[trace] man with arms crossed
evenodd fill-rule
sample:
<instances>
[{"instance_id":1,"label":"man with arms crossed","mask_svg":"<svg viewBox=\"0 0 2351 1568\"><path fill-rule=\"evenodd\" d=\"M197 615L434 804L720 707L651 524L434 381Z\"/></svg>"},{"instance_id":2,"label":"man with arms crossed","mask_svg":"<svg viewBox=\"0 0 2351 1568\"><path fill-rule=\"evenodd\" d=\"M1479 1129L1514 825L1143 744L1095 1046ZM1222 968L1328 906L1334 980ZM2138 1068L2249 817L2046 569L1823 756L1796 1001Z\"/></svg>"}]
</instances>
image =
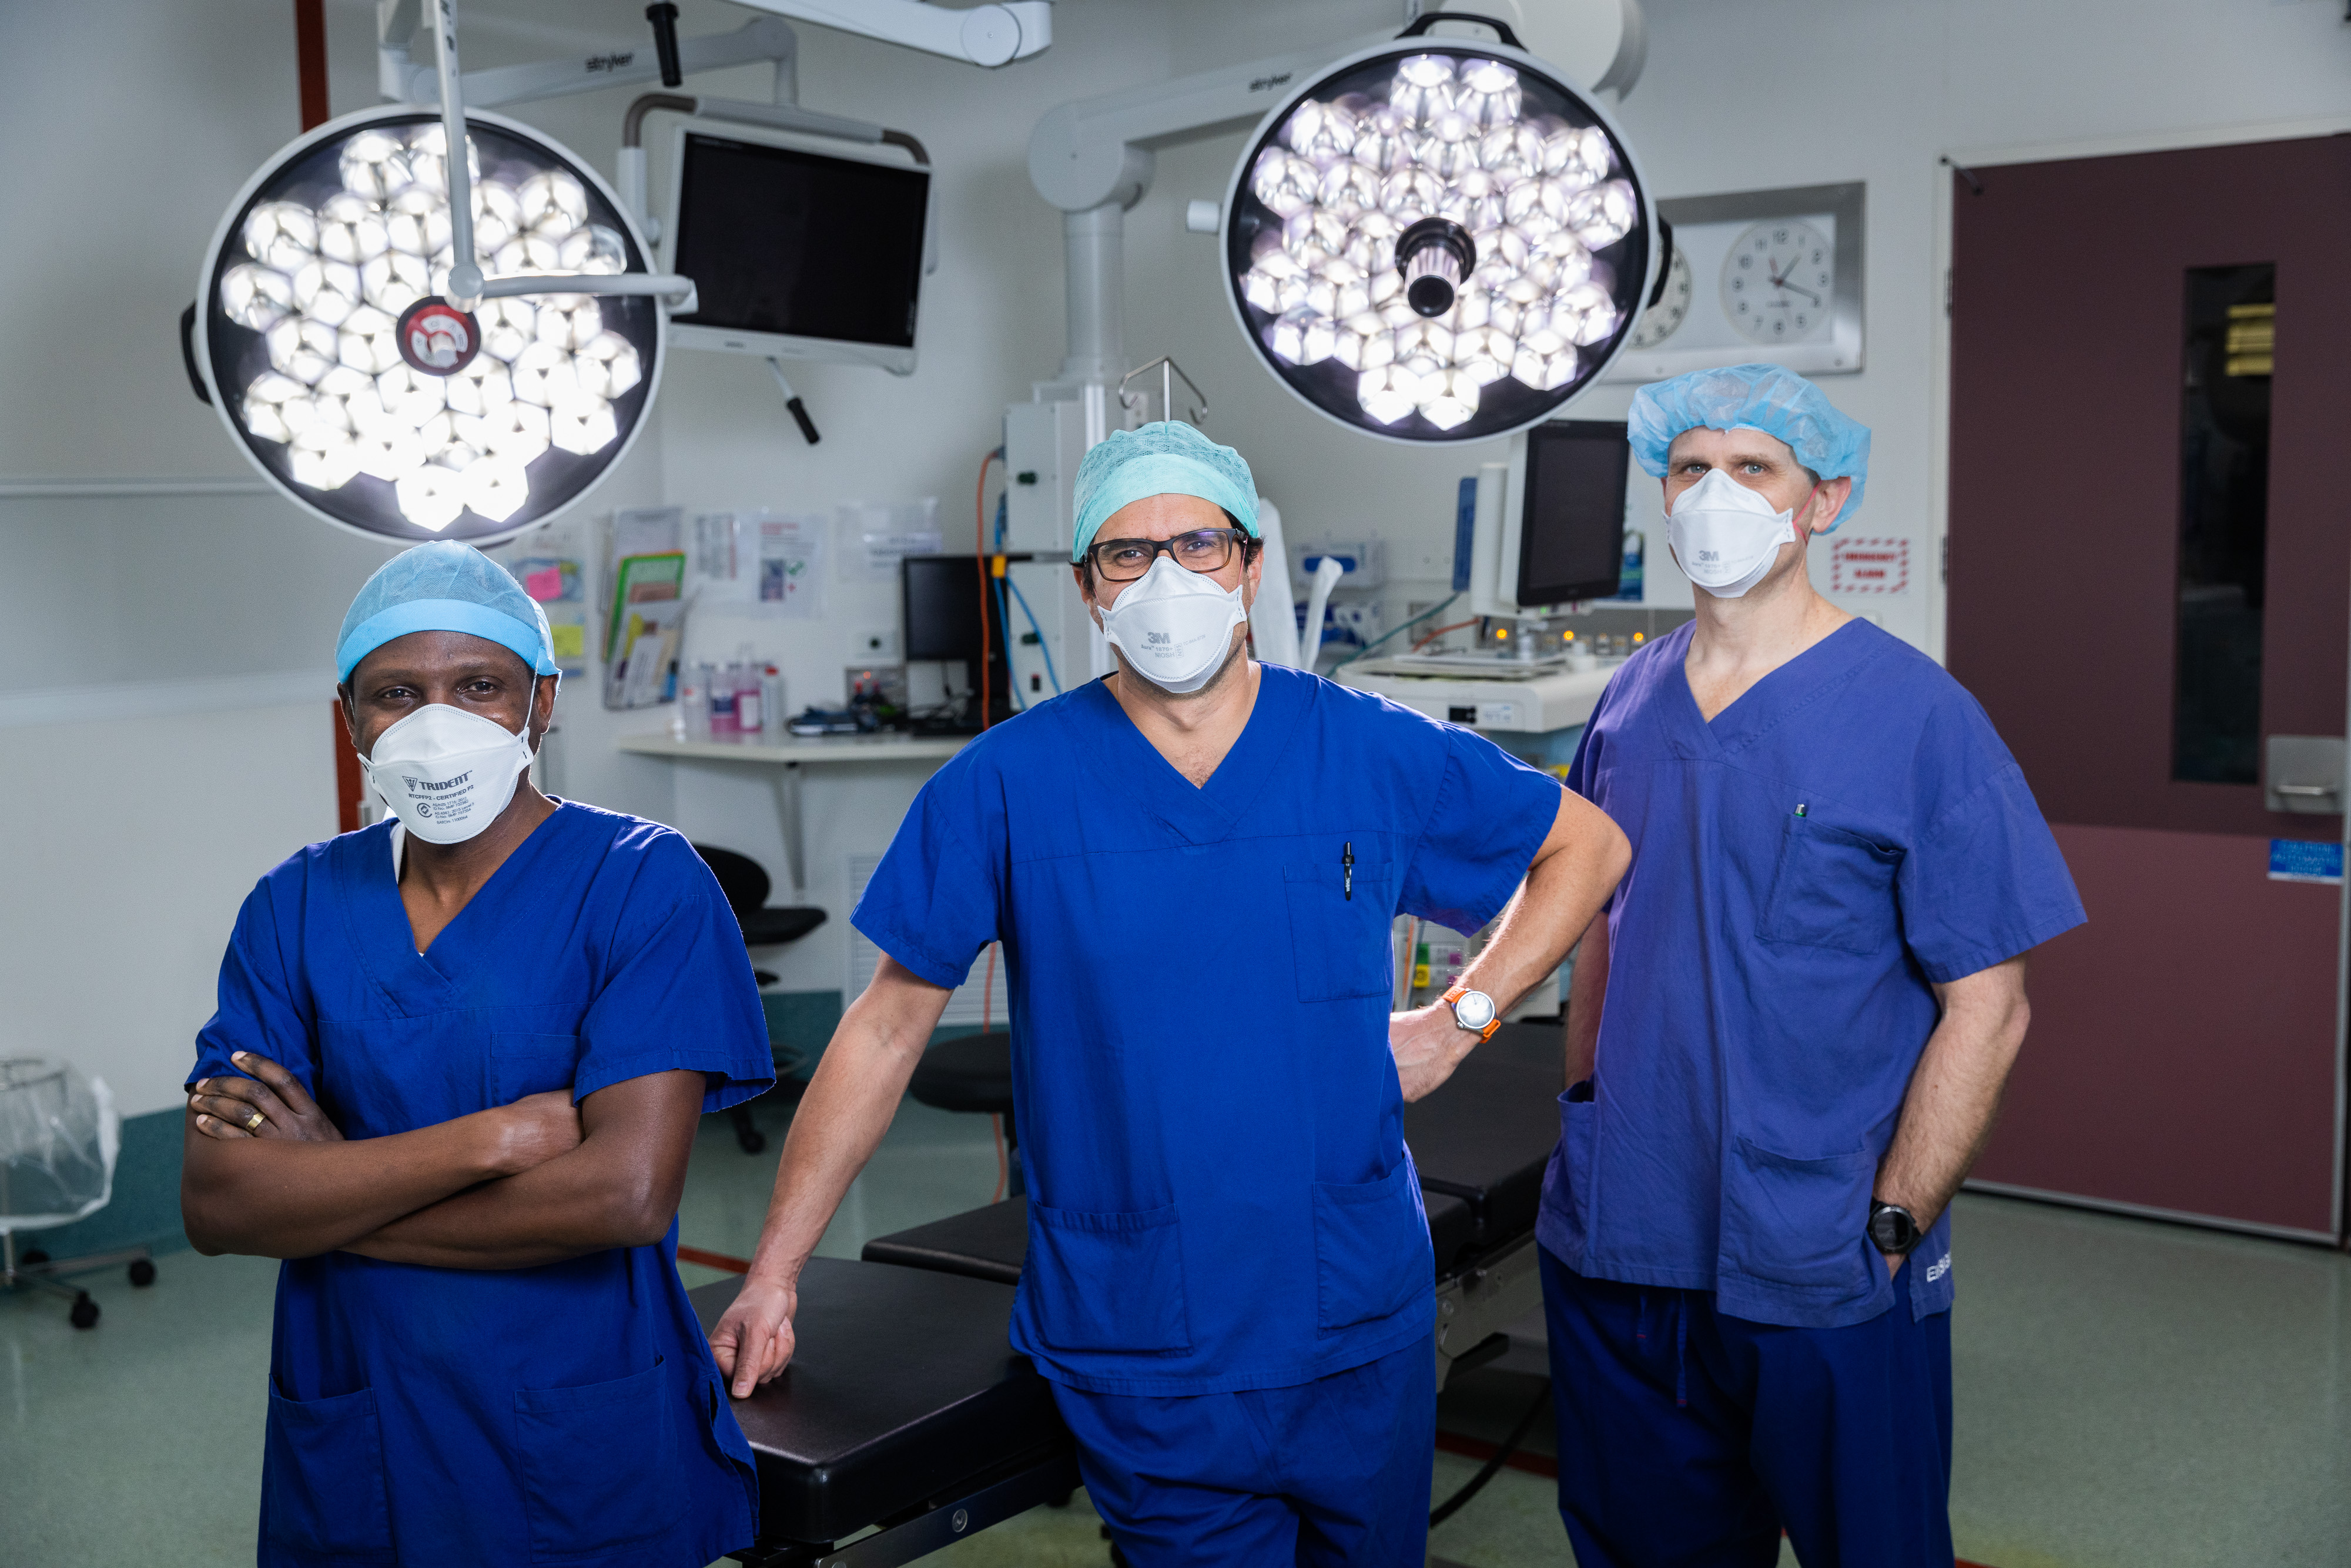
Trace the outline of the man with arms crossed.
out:
<instances>
[{"instance_id":1,"label":"man with arms crossed","mask_svg":"<svg viewBox=\"0 0 2351 1568\"><path fill-rule=\"evenodd\" d=\"M1806 573L1806 543L1855 511L1866 476L1868 434L1802 378L1772 365L1747 365L1686 375L1640 391L1628 422L1635 456L1662 483L1670 544L1696 589L1696 621L1638 653L1614 678L1589 724L1569 780L1630 835L1634 861L1608 908L1585 935L1572 982L1562 1144L1548 1173L1540 1230L1560 1444L1561 1511L1582 1568L1773 1564L1783 1526L1806 1568L1949 1568L1950 1199L1982 1144L2025 1030L2024 954L2085 918L2068 874L2023 779L1979 705L1930 659L1820 598Z\"/></svg>"},{"instance_id":2,"label":"man with arms crossed","mask_svg":"<svg viewBox=\"0 0 2351 1568\"><path fill-rule=\"evenodd\" d=\"M1623 866L1624 838L1599 811L1476 736L1246 653L1246 612L1259 579L1256 489L1241 457L1179 423L1116 434L1088 454L1076 478L1075 575L1120 656L1116 674L1032 708L971 744L925 786L852 918L886 955L840 1026L793 1123L753 1270L711 1340L740 1397L790 1358L796 1281L845 1191L879 1141L949 996L987 942L1003 940L1008 969L1015 1088L1031 1227L1010 1338L1053 1384L1092 1500L1137 1566L1284 1562L1419 1568L1425 1560L1434 1416L1432 1258L1400 1107L1433 1089L1590 922ZM1393 918L1401 908L1473 930L1510 902L1501 928L1446 1003L1390 1018Z\"/></svg>"}]
</instances>

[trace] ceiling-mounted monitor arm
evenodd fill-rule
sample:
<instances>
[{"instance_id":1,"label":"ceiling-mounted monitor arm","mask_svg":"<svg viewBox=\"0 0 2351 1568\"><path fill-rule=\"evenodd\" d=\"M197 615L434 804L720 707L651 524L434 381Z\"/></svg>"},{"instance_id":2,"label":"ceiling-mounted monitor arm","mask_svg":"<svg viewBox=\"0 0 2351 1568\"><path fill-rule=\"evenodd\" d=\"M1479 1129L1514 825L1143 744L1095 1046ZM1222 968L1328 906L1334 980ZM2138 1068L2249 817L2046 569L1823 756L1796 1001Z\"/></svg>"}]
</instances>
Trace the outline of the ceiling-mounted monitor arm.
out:
<instances>
[{"instance_id":1,"label":"ceiling-mounted monitor arm","mask_svg":"<svg viewBox=\"0 0 2351 1568\"><path fill-rule=\"evenodd\" d=\"M463 76L458 85L464 100L478 110L624 85L658 82L661 73L656 52L649 47L485 69ZM797 97L797 37L789 26L775 17L758 17L732 31L678 41L681 71L694 73L769 60L775 65L777 101L790 102ZM425 0L379 0L379 91L387 101L427 105L439 101L438 75L434 63L417 63L412 52Z\"/></svg>"}]
</instances>

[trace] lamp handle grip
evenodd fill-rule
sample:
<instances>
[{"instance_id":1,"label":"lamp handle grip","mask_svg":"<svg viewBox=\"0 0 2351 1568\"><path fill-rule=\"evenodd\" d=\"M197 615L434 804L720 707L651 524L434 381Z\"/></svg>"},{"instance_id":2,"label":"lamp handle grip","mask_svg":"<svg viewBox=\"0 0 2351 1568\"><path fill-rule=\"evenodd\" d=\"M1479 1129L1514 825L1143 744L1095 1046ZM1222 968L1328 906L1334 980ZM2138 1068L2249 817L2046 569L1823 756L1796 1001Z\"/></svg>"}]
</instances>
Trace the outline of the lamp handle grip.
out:
<instances>
[{"instance_id":1,"label":"lamp handle grip","mask_svg":"<svg viewBox=\"0 0 2351 1568\"><path fill-rule=\"evenodd\" d=\"M662 86L674 89L684 84L676 26L679 11L673 0L657 0L646 7L645 14L653 27Z\"/></svg>"},{"instance_id":2,"label":"lamp handle grip","mask_svg":"<svg viewBox=\"0 0 2351 1568\"><path fill-rule=\"evenodd\" d=\"M213 400L196 362L193 340L197 324L198 306L193 302L183 311L179 323L183 365L193 392L199 401L210 406Z\"/></svg>"},{"instance_id":3,"label":"lamp handle grip","mask_svg":"<svg viewBox=\"0 0 2351 1568\"><path fill-rule=\"evenodd\" d=\"M1508 23L1489 16L1462 11L1443 10L1425 12L1408 24L1397 36L1399 39L1424 36L1436 23L1448 21L1479 23L1492 28L1505 46L1522 49L1524 46Z\"/></svg>"}]
</instances>

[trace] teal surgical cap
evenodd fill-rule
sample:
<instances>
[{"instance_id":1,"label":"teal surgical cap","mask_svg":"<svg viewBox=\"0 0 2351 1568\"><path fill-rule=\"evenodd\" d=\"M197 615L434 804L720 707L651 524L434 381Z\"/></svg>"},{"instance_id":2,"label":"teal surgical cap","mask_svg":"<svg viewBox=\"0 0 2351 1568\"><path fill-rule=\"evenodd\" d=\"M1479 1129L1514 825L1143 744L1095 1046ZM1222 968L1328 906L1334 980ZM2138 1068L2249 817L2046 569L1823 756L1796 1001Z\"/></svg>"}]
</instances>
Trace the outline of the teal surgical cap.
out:
<instances>
[{"instance_id":1,"label":"teal surgical cap","mask_svg":"<svg viewBox=\"0 0 2351 1568\"><path fill-rule=\"evenodd\" d=\"M507 570L470 545L444 540L423 544L393 558L368 579L341 623L337 650L338 681L341 684L370 652L397 638L415 632L442 631L467 633L509 648L539 675L558 674L546 613Z\"/></svg>"},{"instance_id":2,"label":"teal surgical cap","mask_svg":"<svg viewBox=\"0 0 2351 1568\"><path fill-rule=\"evenodd\" d=\"M1082 561L1103 521L1132 502L1162 494L1188 495L1207 501L1228 512L1252 538L1260 538L1257 494L1249 466L1237 451L1211 441L1186 422L1165 421L1147 424L1137 430L1116 432L1087 452L1075 476L1075 522L1071 562Z\"/></svg>"},{"instance_id":3,"label":"teal surgical cap","mask_svg":"<svg viewBox=\"0 0 2351 1568\"><path fill-rule=\"evenodd\" d=\"M1839 515L1839 524L1859 509L1866 479L1870 442L1870 429L1836 410L1815 384L1779 365L1751 363L1690 372L1639 389L1628 414L1628 436L1634 455L1646 472L1657 478L1666 476L1670 443L1687 430L1750 428L1776 437L1790 447L1799 463L1822 478L1850 477L1851 494Z\"/></svg>"}]
</instances>

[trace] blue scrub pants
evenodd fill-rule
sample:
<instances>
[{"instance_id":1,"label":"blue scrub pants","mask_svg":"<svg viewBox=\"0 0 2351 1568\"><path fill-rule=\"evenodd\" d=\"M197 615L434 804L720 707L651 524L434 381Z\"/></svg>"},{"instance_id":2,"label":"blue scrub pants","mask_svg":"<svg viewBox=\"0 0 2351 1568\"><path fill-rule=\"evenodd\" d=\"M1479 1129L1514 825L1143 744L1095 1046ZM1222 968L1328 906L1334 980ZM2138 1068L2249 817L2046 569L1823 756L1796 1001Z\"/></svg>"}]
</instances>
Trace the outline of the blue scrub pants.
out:
<instances>
[{"instance_id":1,"label":"blue scrub pants","mask_svg":"<svg viewBox=\"0 0 2351 1568\"><path fill-rule=\"evenodd\" d=\"M1541 1262L1559 1442L1560 1510L1581 1568L1771 1568L1783 1526L1804 1568L1949 1568L1954 1557L1948 1514L1952 1421L1949 1312L1913 1321L1907 1278L1896 1278L1896 1305L1874 1320L1838 1329L1788 1328L1720 1314L1710 1292L1626 1284L1580 1276L1544 1249Z\"/></svg>"},{"instance_id":2,"label":"blue scrub pants","mask_svg":"<svg viewBox=\"0 0 2351 1568\"><path fill-rule=\"evenodd\" d=\"M1346 1565L1350 1568L1425 1568L1433 1468L1435 1401L1434 1351L1424 1340L1370 1363L1296 1386L1185 1396L1110 1396L1054 1385L1059 1409L1077 1438L1081 1471L1091 1500L1133 1568L1176 1568L1179 1565Z\"/></svg>"}]
</instances>

